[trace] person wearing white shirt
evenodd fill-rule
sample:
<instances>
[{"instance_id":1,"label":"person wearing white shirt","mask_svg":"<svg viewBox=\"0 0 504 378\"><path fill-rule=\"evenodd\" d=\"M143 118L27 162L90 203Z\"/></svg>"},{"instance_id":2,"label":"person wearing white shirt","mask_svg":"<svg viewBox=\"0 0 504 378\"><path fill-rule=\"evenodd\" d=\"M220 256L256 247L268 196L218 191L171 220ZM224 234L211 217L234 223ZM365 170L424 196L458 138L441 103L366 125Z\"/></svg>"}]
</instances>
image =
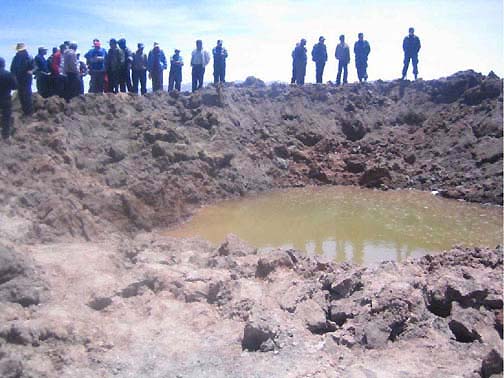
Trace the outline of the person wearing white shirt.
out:
<instances>
[{"instance_id":1,"label":"person wearing white shirt","mask_svg":"<svg viewBox=\"0 0 504 378\"><path fill-rule=\"evenodd\" d=\"M191 59L192 75L192 91L194 92L197 90L202 88L204 78L205 68L208 64L210 60L210 56L208 52L203 49L203 45L201 40L196 40L196 49L192 53Z\"/></svg>"}]
</instances>

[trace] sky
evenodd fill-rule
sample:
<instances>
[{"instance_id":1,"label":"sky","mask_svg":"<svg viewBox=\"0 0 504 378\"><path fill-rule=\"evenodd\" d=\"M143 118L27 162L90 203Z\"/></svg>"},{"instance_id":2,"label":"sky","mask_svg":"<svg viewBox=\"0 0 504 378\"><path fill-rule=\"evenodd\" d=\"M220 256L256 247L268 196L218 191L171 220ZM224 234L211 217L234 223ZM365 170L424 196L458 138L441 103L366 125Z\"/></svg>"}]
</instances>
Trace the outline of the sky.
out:
<instances>
[{"instance_id":1,"label":"sky","mask_svg":"<svg viewBox=\"0 0 504 378\"><path fill-rule=\"evenodd\" d=\"M433 79L450 75L461 70L471 69L486 74L492 70L500 76L504 75L503 54L503 0L309 0L191 0L181 1L159 0L97 0L75 1L47 0L1 0L0 25L0 55L10 62L17 42L25 42L31 55L37 54L37 47L42 45L51 48L59 45L65 40L76 41L82 54L90 48L93 38L98 37L106 47L110 38L126 38L131 49L135 51L137 42L143 42L148 52L154 41L159 42L167 57L178 47L186 63L183 72L183 82L191 82L190 58L196 39L202 39L206 50L210 52L218 39L222 39L229 54L227 62L227 81L243 80L248 76L254 76L266 81L290 81L292 66L291 52L301 38L307 39L308 59L306 82L315 82L315 67L310 58L311 49L321 35L325 37L329 57L324 74L324 81L335 80L337 68L334 52L340 34L344 34L352 52L358 32L363 32L371 47L368 65L369 80L390 80L400 78L403 58L402 41L412 25L423 44L419 57L419 77L426 79ZM353 54L349 68L349 81L357 80ZM205 81L212 80L212 61L206 70Z\"/></svg>"}]
</instances>

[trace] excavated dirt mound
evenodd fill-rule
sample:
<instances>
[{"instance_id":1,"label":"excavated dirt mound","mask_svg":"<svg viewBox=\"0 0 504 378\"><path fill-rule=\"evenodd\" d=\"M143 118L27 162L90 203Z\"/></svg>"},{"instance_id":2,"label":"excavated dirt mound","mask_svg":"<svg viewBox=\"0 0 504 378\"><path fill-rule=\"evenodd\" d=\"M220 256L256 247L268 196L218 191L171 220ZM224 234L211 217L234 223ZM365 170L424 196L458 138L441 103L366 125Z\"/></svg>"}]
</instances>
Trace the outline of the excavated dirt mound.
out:
<instances>
[{"instance_id":1,"label":"excavated dirt mound","mask_svg":"<svg viewBox=\"0 0 504 378\"><path fill-rule=\"evenodd\" d=\"M383 189L412 188L437 191L447 197L502 206L502 81L491 73L487 77L468 70L440 80L411 82L380 82L342 87L267 85L250 77L244 84L206 89L196 94L85 95L67 104L59 98L35 99L36 114L28 119L15 112L16 131L10 143L0 143L0 363L1 377L427 377L491 377L502 373L502 249L455 248L451 252L398 263L387 262L368 268L310 258L292 250L261 253L231 235L220 247L204 241L161 237L156 230L186 219L198 206L221 199L277 188L310 185L358 185Z\"/></svg>"},{"instance_id":2,"label":"excavated dirt mound","mask_svg":"<svg viewBox=\"0 0 504 378\"><path fill-rule=\"evenodd\" d=\"M156 93L143 97L128 95L87 95L75 99L69 104L58 98L36 99L34 118L16 117L16 133L10 145L2 144L0 150L1 203L0 216L2 236L13 241L51 241L64 236L93 241L104 232L134 232L171 224L188 215L196 206L216 200L279 187L334 184L389 188L413 188L438 191L447 197L502 204L502 81L490 75L485 77L470 71L440 80L414 83L397 81L340 87L307 85L301 88L279 84L264 87L260 81L249 80L243 85L227 86L220 91L210 88L193 95Z\"/></svg>"}]
</instances>

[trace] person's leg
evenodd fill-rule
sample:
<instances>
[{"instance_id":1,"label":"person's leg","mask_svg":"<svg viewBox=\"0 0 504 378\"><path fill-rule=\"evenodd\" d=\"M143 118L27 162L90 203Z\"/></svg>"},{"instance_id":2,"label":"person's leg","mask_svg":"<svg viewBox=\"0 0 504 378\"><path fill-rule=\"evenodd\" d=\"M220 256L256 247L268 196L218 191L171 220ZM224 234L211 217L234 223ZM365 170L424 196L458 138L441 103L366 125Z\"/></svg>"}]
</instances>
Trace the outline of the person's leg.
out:
<instances>
[{"instance_id":1,"label":"person's leg","mask_svg":"<svg viewBox=\"0 0 504 378\"><path fill-rule=\"evenodd\" d=\"M138 94L139 85L140 77L140 72L137 70L132 70L132 91L136 94Z\"/></svg>"},{"instance_id":2,"label":"person's leg","mask_svg":"<svg viewBox=\"0 0 504 378\"><path fill-rule=\"evenodd\" d=\"M414 56L412 57L413 73L416 81L418 74L418 56Z\"/></svg>"},{"instance_id":3,"label":"person's leg","mask_svg":"<svg viewBox=\"0 0 504 378\"><path fill-rule=\"evenodd\" d=\"M218 65L214 63L214 69L213 73L214 79L214 84L217 84L219 82L220 78L219 66Z\"/></svg>"},{"instance_id":4,"label":"person's leg","mask_svg":"<svg viewBox=\"0 0 504 378\"><path fill-rule=\"evenodd\" d=\"M348 63L346 63L343 67L343 84L346 84L348 81Z\"/></svg>"},{"instance_id":5,"label":"person's leg","mask_svg":"<svg viewBox=\"0 0 504 378\"><path fill-rule=\"evenodd\" d=\"M20 81L18 88L18 93L22 108L24 115L32 115L33 111L32 98L32 93L31 86L32 82L31 77L25 79L24 81Z\"/></svg>"},{"instance_id":6,"label":"person's leg","mask_svg":"<svg viewBox=\"0 0 504 378\"><path fill-rule=\"evenodd\" d=\"M105 88L105 71L99 71L95 72L95 93L103 93Z\"/></svg>"},{"instance_id":7,"label":"person's leg","mask_svg":"<svg viewBox=\"0 0 504 378\"><path fill-rule=\"evenodd\" d=\"M205 67L202 65L200 70L199 81L198 89L201 89L203 86L204 81Z\"/></svg>"},{"instance_id":8,"label":"person's leg","mask_svg":"<svg viewBox=\"0 0 504 378\"><path fill-rule=\"evenodd\" d=\"M162 91L164 90L163 83L163 72L165 71L161 70L159 73L159 90Z\"/></svg>"},{"instance_id":9,"label":"person's leg","mask_svg":"<svg viewBox=\"0 0 504 378\"><path fill-rule=\"evenodd\" d=\"M169 92L173 91L175 79L175 77L174 73L171 69L169 72L168 93Z\"/></svg>"},{"instance_id":10,"label":"person's leg","mask_svg":"<svg viewBox=\"0 0 504 378\"><path fill-rule=\"evenodd\" d=\"M222 83L226 83L225 82L226 67L225 63L224 63L221 68L221 73L220 71L221 75L220 80Z\"/></svg>"},{"instance_id":11,"label":"person's leg","mask_svg":"<svg viewBox=\"0 0 504 378\"><path fill-rule=\"evenodd\" d=\"M131 71L128 67L126 70L126 85L128 92L132 92L133 88L131 78Z\"/></svg>"},{"instance_id":12,"label":"person's leg","mask_svg":"<svg viewBox=\"0 0 504 378\"><path fill-rule=\"evenodd\" d=\"M410 57L405 55L404 60L404 64L402 72L402 79L405 79L407 74L407 69L408 71Z\"/></svg>"},{"instance_id":13,"label":"person's leg","mask_svg":"<svg viewBox=\"0 0 504 378\"><path fill-rule=\"evenodd\" d=\"M339 60L338 65L338 71L336 81L336 85L340 85L341 83L341 78L342 68L343 66Z\"/></svg>"},{"instance_id":14,"label":"person's leg","mask_svg":"<svg viewBox=\"0 0 504 378\"><path fill-rule=\"evenodd\" d=\"M12 110L11 99L9 98L0 102L0 106L2 118L2 136L5 140L6 139L10 137L11 115Z\"/></svg>"},{"instance_id":15,"label":"person's leg","mask_svg":"<svg viewBox=\"0 0 504 378\"><path fill-rule=\"evenodd\" d=\"M195 91L197 88L198 74L197 69L196 67L198 66L193 66L192 69L192 92L196 92Z\"/></svg>"},{"instance_id":16,"label":"person's leg","mask_svg":"<svg viewBox=\"0 0 504 378\"><path fill-rule=\"evenodd\" d=\"M175 87L180 93L181 89L182 73L182 71L175 73Z\"/></svg>"},{"instance_id":17,"label":"person's leg","mask_svg":"<svg viewBox=\"0 0 504 378\"><path fill-rule=\"evenodd\" d=\"M140 88L141 94L144 95L147 91L146 87L147 77L147 72L145 69L140 71L139 70Z\"/></svg>"}]
</instances>

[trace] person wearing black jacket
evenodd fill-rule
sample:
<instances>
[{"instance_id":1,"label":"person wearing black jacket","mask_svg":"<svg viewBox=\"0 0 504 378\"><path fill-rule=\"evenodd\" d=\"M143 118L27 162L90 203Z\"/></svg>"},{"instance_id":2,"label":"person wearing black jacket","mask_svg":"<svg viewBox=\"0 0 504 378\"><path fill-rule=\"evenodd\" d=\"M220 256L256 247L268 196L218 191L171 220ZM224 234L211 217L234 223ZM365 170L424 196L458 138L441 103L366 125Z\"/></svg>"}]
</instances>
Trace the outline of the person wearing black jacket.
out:
<instances>
[{"instance_id":1,"label":"person wearing black jacket","mask_svg":"<svg viewBox=\"0 0 504 378\"><path fill-rule=\"evenodd\" d=\"M34 67L34 63L32 58L27 51L24 43L18 43L16 47L17 52L12 61L10 72L16 77L18 88L18 96L20 100L22 108L24 114L28 116L32 115L33 111L32 96L32 76Z\"/></svg>"},{"instance_id":2,"label":"person wearing black jacket","mask_svg":"<svg viewBox=\"0 0 504 378\"><path fill-rule=\"evenodd\" d=\"M325 65L328 58L327 53L326 45L324 44L325 38L322 36L319 37L319 42L313 46L312 53L312 59L316 65L316 83L323 83L323 78L322 80Z\"/></svg>"},{"instance_id":3,"label":"person wearing black jacket","mask_svg":"<svg viewBox=\"0 0 504 378\"><path fill-rule=\"evenodd\" d=\"M131 75L130 73L133 60L133 54L131 50L126 46L126 39L122 38L117 41L117 42L124 55L124 62L122 63L119 81L120 92L126 92L126 88L128 92L132 92L133 88L131 80Z\"/></svg>"},{"instance_id":4,"label":"person wearing black jacket","mask_svg":"<svg viewBox=\"0 0 504 378\"><path fill-rule=\"evenodd\" d=\"M10 72L5 70L5 60L0 57L0 107L2 126L2 135L3 139L8 139L10 136L11 116L12 110L11 91L16 89L17 85L15 77Z\"/></svg>"},{"instance_id":5,"label":"person wearing black jacket","mask_svg":"<svg viewBox=\"0 0 504 378\"><path fill-rule=\"evenodd\" d=\"M409 31L409 35L405 37L403 41L404 61L404 65L402 73L402 80L406 79L407 72L409 65L409 61L411 60L413 67L413 73L416 81L418 74L418 53L421 47L420 39L414 34L414 28L410 26Z\"/></svg>"},{"instance_id":6,"label":"person wearing black jacket","mask_svg":"<svg viewBox=\"0 0 504 378\"><path fill-rule=\"evenodd\" d=\"M295 71L295 81L297 85L304 85L306 70L307 58L306 41L305 39L301 39L300 43L295 47L293 56Z\"/></svg>"},{"instance_id":7,"label":"person wearing black jacket","mask_svg":"<svg viewBox=\"0 0 504 378\"><path fill-rule=\"evenodd\" d=\"M359 82L367 81L368 77L367 72L367 66L368 56L370 52L370 46L368 41L364 40L364 36L363 33L358 33L358 41L356 41L354 45L355 61Z\"/></svg>"}]
</instances>

